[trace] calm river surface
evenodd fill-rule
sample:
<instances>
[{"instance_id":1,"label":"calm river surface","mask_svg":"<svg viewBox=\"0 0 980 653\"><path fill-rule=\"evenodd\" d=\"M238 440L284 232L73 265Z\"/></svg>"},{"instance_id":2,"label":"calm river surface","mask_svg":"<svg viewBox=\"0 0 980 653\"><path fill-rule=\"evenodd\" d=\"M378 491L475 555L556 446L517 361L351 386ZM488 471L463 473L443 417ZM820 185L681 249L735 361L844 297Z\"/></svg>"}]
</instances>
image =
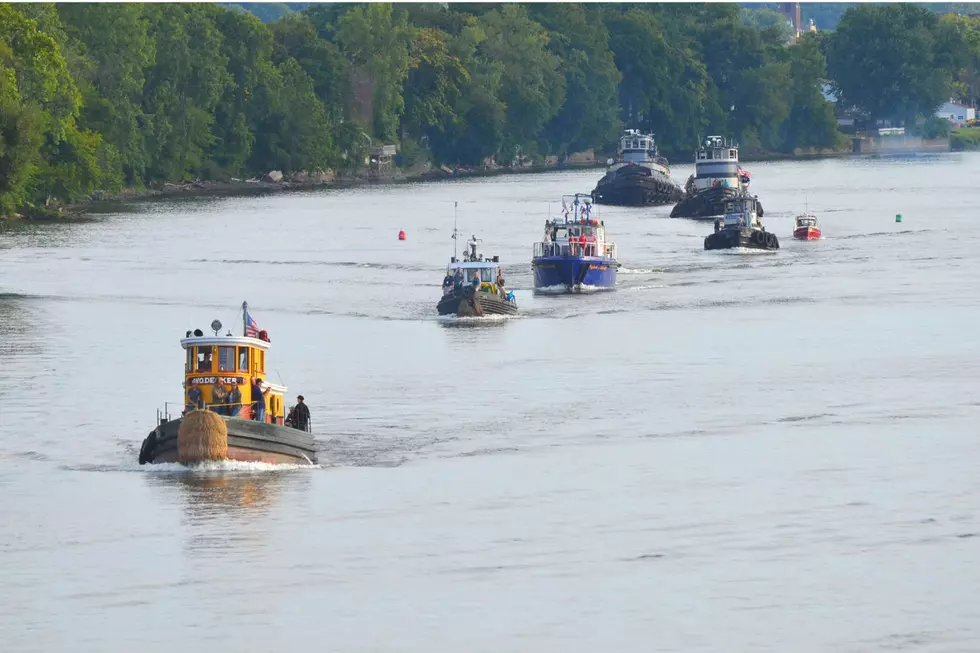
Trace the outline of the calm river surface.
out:
<instances>
[{"instance_id":1,"label":"calm river surface","mask_svg":"<svg viewBox=\"0 0 980 653\"><path fill-rule=\"evenodd\" d=\"M980 316L977 154L908 160L850 160L748 164L768 228L782 239L779 253L748 255L702 251L711 224L667 218L670 208L600 208L624 265L616 292L568 297L532 296L530 249L563 193L590 191L599 170L272 196L155 201L115 207L80 224L0 224L0 636L3 651L193 652L338 651L472 652L980 650ZM323 464L315 469L139 467L136 453L163 401L181 401L183 332L219 319L238 331L242 300L273 340L272 369L310 404ZM434 317L443 269L452 253L453 201L459 201L459 230L482 237L485 254L499 254L522 315L465 329ZM792 218L805 204L822 219L824 241L793 242ZM692 167L681 165L674 174L683 183Z\"/></svg>"}]
</instances>

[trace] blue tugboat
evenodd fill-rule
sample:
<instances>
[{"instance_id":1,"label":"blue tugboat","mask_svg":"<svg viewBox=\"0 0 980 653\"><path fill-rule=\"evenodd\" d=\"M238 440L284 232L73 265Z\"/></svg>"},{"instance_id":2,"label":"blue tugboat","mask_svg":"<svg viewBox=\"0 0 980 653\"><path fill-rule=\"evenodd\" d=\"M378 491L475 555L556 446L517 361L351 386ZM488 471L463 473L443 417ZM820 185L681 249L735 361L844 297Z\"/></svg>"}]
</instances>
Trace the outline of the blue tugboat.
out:
<instances>
[{"instance_id":1,"label":"blue tugboat","mask_svg":"<svg viewBox=\"0 0 980 653\"><path fill-rule=\"evenodd\" d=\"M616 245L606 240L604 222L593 217L592 194L586 193L562 196L563 215L560 219L546 221L543 241L534 243L532 264L535 291L545 293L549 292L562 293L614 288L616 281L617 271L620 266L616 257Z\"/></svg>"}]
</instances>

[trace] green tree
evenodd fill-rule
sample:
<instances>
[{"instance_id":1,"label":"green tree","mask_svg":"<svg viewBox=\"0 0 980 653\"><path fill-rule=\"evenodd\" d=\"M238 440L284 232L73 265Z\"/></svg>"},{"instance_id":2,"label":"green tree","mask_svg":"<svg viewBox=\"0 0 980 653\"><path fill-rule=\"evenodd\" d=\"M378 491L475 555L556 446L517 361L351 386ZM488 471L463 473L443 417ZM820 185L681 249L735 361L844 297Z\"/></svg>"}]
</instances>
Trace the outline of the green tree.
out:
<instances>
[{"instance_id":1,"label":"green tree","mask_svg":"<svg viewBox=\"0 0 980 653\"><path fill-rule=\"evenodd\" d=\"M623 13L614 10L606 18L616 65L622 73L619 95L623 120L627 127L649 130L657 135L659 145L667 153L688 152L698 143L698 134L703 134L712 120L711 106L717 106L710 94L712 88L708 70L694 49L697 44L685 36L682 30L664 26L658 17L646 9L631 9ZM715 121L715 129L725 129Z\"/></svg>"},{"instance_id":2,"label":"green tree","mask_svg":"<svg viewBox=\"0 0 980 653\"><path fill-rule=\"evenodd\" d=\"M156 60L146 71L142 108L147 121L146 142L148 157L147 181L174 181L201 174L206 166L208 152L215 140L212 130L215 111L226 89L233 82L227 70L227 60L221 53L222 36L215 27L213 17L216 9L207 5L154 4L145 6L150 36L155 42Z\"/></svg>"},{"instance_id":3,"label":"green tree","mask_svg":"<svg viewBox=\"0 0 980 653\"><path fill-rule=\"evenodd\" d=\"M941 30L937 16L929 10L909 4L889 4L885 5L863 5L847 10L835 33L829 36L827 44L828 69L840 101L864 111L872 120L890 118L899 119L910 125L919 114L930 114L950 95L953 74L963 53L962 44L956 42L954 35Z\"/></svg>"},{"instance_id":4,"label":"green tree","mask_svg":"<svg viewBox=\"0 0 980 653\"><path fill-rule=\"evenodd\" d=\"M349 116L352 89L350 64L336 44L321 36L309 15L293 13L270 25L274 38L273 61L278 65L288 58L294 58L313 81L315 94L324 103L329 117L334 124L340 123ZM315 9L319 10L324 5L317 5Z\"/></svg>"},{"instance_id":5,"label":"green tree","mask_svg":"<svg viewBox=\"0 0 980 653\"><path fill-rule=\"evenodd\" d=\"M601 19L601 9L580 4L529 4L530 16L549 32L549 50L559 58L561 71L565 78L565 99L558 114L544 126L544 137L549 143L551 152L564 154L603 146L618 139L620 127L618 88L622 77L609 46L610 34Z\"/></svg>"},{"instance_id":6,"label":"green tree","mask_svg":"<svg viewBox=\"0 0 980 653\"><path fill-rule=\"evenodd\" d=\"M820 48L818 35L806 34L798 45L788 48L790 87L790 112L784 127L783 143L785 151L791 152L796 148L831 148L836 144L838 129L832 105L823 97L822 90L826 74L826 60Z\"/></svg>"},{"instance_id":7,"label":"green tree","mask_svg":"<svg viewBox=\"0 0 980 653\"><path fill-rule=\"evenodd\" d=\"M117 151L125 183L133 187L144 183L149 162L145 144L146 119L141 107L146 68L154 61L155 53L142 6L138 4L112 4L80 3L58 5L58 14L74 50L72 74L82 92L83 104L79 121L82 127L100 133L105 141Z\"/></svg>"},{"instance_id":8,"label":"green tree","mask_svg":"<svg viewBox=\"0 0 980 653\"><path fill-rule=\"evenodd\" d=\"M26 188L39 158L38 151L44 138L41 109L37 105L25 102L18 88L16 72L12 65L12 51L4 38L0 36L0 217L14 212L26 199ZM0 19L10 11L9 7L0 6Z\"/></svg>"},{"instance_id":9,"label":"green tree","mask_svg":"<svg viewBox=\"0 0 980 653\"><path fill-rule=\"evenodd\" d=\"M0 212L9 212L18 206L73 200L90 191L103 179L98 163L100 136L77 128L76 121L80 97L55 38L38 30L37 21L29 18L12 5L0 4Z\"/></svg>"},{"instance_id":10,"label":"green tree","mask_svg":"<svg viewBox=\"0 0 980 653\"><path fill-rule=\"evenodd\" d=\"M560 60L549 48L549 35L540 25L530 19L525 7L515 4L507 4L481 15L479 23L486 36L478 48L478 57L501 67L499 98L506 107L506 125L504 133L505 154L509 156L517 146L525 147L525 151L535 150L543 127L559 113L565 98L565 80L560 71Z\"/></svg>"},{"instance_id":11,"label":"green tree","mask_svg":"<svg viewBox=\"0 0 980 653\"><path fill-rule=\"evenodd\" d=\"M213 163L217 174L234 176L252 172L261 172L262 164L251 158L257 136L254 127L269 115L271 95L266 89L277 73L271 61L272 49L272 34L268 27L253 15L223 11L215 15L216 27L221 35L221 54L227 61L227 69L232 81L226 86L215 112L213 131L214 137L208 156Z\"/></svg>"},{"instance_id":12,"label":"green tree","mask_svg":"<svg viewBox=\"0 0 980 653\"><path fill-rule=\"evenodd\" d=\"M260 90L261 94L269 96L261 101L268 109L255 124L256 137L251 165L252 169L275 168L287 173L305 170L325 170L334 159L332 131L325 109L315 93L313 82L296 61L290 58L283 62Z\"/></svg>"},{"instance_id":13,"label":"green tree","mask_svg":"<svg viewBox=\"0 0 980 653\"><path fill-rule=\"evenodd\" d=\"M786 43L792 42L795 38L793 26L782 13L764 7L759 9L741 9L741 20L743 25L760 31L767 30L772 30L780 41Z\"/></svg>"},{"instance_id":14,"label":"green tree","mask_svg":"<svg viewBox=\"0 0 980 653\"><path fill-rule=\"evenodd\" d=\"M411 62L411 48L414 37L414 28L408 24L406 12L387 3L373 3L366 6L357 6L344 13L337 26L337 37L345 54L352 63L355 99L360 109L360 118L365 125L370 125L376 137L386 142L397 140L400 118L405 108L403 89Z\"/></svg>"},{"instance_id":15,"label":"green tree","mask_svg":"<svg viewBox=\"0 0 980 653\"><path fill-rule=\"evenodd\" d=\"M941 26L948 38L954 42L958 41L962 45L963 56L954 75L953 94L970 105L975 105L980 99L980 17L969 17L950 14L942 17Z\"/></svg>"}]
</instances>

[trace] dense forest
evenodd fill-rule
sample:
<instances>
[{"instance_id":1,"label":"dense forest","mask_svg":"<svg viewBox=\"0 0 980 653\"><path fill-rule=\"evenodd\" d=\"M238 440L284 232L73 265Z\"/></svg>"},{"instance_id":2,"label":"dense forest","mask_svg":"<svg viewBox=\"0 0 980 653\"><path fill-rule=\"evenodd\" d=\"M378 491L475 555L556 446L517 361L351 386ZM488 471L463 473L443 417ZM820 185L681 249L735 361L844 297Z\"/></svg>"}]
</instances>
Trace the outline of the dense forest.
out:
<instances>
[{"instance_id":1,"label":"dense forest","mask_svg":"<svg viewBox=\"0 0 980 653\"><path fill-rule=\"evenodd\" d=\"M975 17L945 16L911 5L864 5L848 9L833 33L806 34L799 42L774 13L726 4L376 4L281 4L279 17L265 22L241 7L207 4L0 4L0 214L41 210L92 195L185 180L246 178L275 169L288 173L332 169L344 172L360 168L372 146L398 144L398 164L479 164L489 158L506 165L518 155L531 158L613 147L622 126L652 130L666 155L687 157L700 136L710 132L736 136L747 152L792 152L800 148L833 148L840 139L833 107L821 92L830 81L844 105L872 119L916 120L953 95L972 101L980 94L980 23Z\"/></svg>"}]
</instances>

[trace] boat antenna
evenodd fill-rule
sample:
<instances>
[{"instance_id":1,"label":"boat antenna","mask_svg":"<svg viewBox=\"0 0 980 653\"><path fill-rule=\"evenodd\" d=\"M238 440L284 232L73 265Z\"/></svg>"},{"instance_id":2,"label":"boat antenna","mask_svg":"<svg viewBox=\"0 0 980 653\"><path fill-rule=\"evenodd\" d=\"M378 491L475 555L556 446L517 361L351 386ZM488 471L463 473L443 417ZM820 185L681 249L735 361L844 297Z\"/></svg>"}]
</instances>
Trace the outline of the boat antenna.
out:
<instances>
[{"instance_id":1,"label":"boat antenna","mask_svg":"<svg viewBox=\"0 0 980 653\"><path fill-rule=\"evenodd\" d=\"M454 251L453 260L457 259L457 237L458 233L457 226L457 215L458 201L454 201L454 226L452 238L454 241Z\"/></svg>"}]
</instances>

